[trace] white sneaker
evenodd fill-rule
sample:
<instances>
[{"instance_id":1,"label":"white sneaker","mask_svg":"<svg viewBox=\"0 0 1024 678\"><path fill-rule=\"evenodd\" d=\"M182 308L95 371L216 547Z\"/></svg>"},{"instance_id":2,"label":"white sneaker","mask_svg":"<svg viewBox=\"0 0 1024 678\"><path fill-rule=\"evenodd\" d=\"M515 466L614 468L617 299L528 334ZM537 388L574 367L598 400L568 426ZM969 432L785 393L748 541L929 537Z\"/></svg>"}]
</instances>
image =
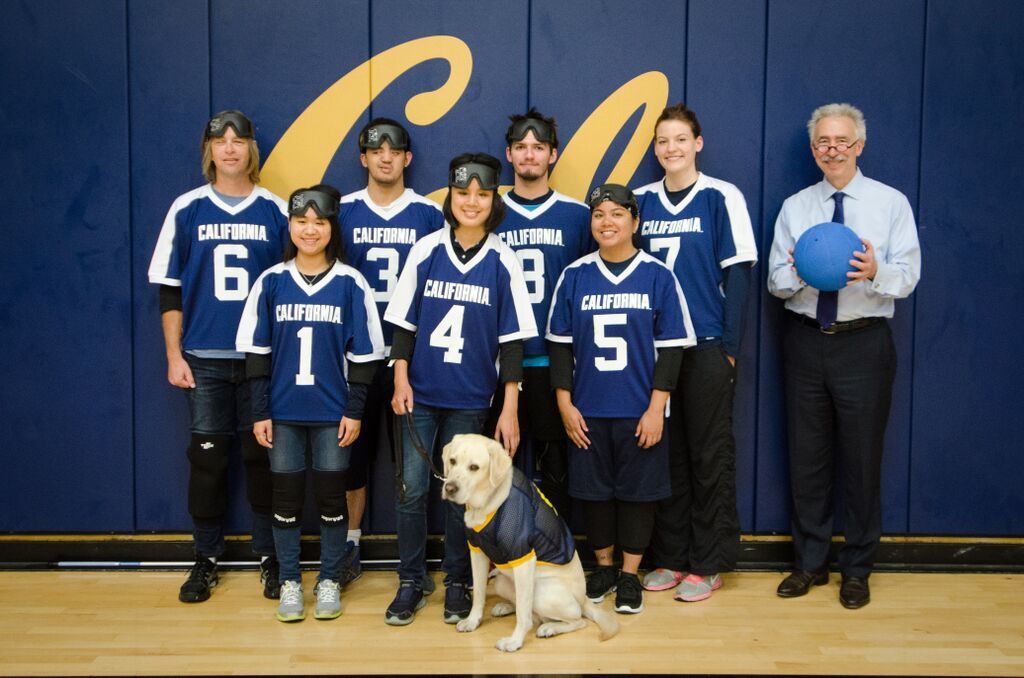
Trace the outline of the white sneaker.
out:
<instances>
[{"instance_id":1,"label":"white sneaker","mask_svg":"<svg viewBox=\"0 0 1024 678\"><path fill-rule=\"evenodd\" d=\"M322 620L338 618L342 614L340 599L340 586L338 582L328 579L323 579L318 582L315 588L316 602L314 617Z\"/></svg>"},{"instance_id":2,"label":"white sneaker","mask_svg":"<svg viewBox=\"0 0 1024 678\"><path fill-rule=\"evenodd\" d=\"M279 605L276 617L279 621L286 622L296 622L305 619L303 596L303 591L300 582L296 581L288 580L281 585Z\"/></svg>"}]
</instances>

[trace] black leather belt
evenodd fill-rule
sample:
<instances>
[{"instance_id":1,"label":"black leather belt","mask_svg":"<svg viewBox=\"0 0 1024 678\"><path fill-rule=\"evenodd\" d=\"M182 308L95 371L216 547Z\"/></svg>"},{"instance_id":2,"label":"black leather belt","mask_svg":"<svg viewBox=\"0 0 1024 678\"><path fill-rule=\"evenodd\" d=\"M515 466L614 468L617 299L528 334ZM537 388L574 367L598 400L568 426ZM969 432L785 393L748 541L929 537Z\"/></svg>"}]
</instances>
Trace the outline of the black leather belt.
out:
<instances>
[{"instance_id":1,"label":"black leather belt","mask_svg":"<svg viewBox=\"0 0 1024 678\"><path fill-rule=\"evenodd\" d=\"M828 328L824 328L814 319L801 314L790 312L789 314L796 320L803 324L816 329L825 334L834 334L862 329L879 323L885 320L881 317L866 317L842 322L838 322Z\"/></svg>"}]
</instances>

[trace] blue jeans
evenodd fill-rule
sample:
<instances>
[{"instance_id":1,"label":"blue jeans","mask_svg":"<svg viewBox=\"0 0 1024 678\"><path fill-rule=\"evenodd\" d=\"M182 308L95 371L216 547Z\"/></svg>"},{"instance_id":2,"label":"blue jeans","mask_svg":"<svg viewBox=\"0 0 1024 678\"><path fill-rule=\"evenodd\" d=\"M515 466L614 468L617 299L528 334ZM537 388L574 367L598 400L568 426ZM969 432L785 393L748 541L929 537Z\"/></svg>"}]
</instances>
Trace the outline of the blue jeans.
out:
<instances>
[{"instance_id":1,"label":"blue jeans","mask_svg":"<svg viewBox=\"0 0 1024 678\"><path fill-rule=\"evenodd\" d=\"M401 428L402 480L404 496L399 492L397 507L397 533L400 563L398 569L399 579L420 582L426 575L427 500L430 485L431 473L427 463L414 447L404 418L398 418ZM445 446L458 433L481 433L489 410L457 410L436 408L416 403L413 413L414 424L420 439L432 456L438 440ZM445 548L442 567L446 574L445 583L470 583L470 563L466 538L463 506L445 501Z\"/></svg>"},{"instance_id":2,"label":"blue jeans","mask_svg":"<svg viewBox=\"0 0 1024 678\"><path fill-rule=\"evenodd\" d=\"M184 389L187 396L191 418L191 431L195 433L218 435L231 435L238 431L248 431L252 425L249 385L246 381L244 359L230 359L198 358L185 352L184 357L192 372L196 387L192 389Z\"/></svg>"},{"instance_id":3,"label":"blue jeans","mask_svg":"<svg viewBox=\"0 0 1024 678\"><path fill-rule=\"evenodd\" d=\"M290 474L300 474L302 481L300 496L293 498L300 506L304 498L305 460L307 440L312 451L312 465L314 473L327 472L334 474L345 471L349 468L351 447L338 447L338 425L310 426L293 425L274 422L272 429L273 446L269 451L270 464L275 486L275 495L283 490L281 478ZM321 569L318 579L338 580L347 537L348 523L346 515L343 520L332 522L321 520ZM282 527L274 524L273 536L280 568L280 581L301 581L300 558L300 526ZM339 484L336 490L344 497L344 477L334 475Z\"/></svg>"},{"instance_id":4,"label":"blue jeans","mask_svg":"<svg viewBox=\"0 0 1024 678\"><path fill-rule=\"evenodd\" d=\"M241 359L221 359L201 358L185 353L184 357L190 368L196 385L195 389L184 389L188 402L191 420L190 429L193 434L216 436L248 435L252 425L250 395L245 376L245 361ZM225 552L223 516L218 519L204 518L194 520L193 534L197 555L204 557L219 557ZM275 551L269 514L253 510L252 515L252 549L258 556L272 555ZM248 483L254 473L269 473L265 464L252 468L247 468L246 479ZM215 484L227 495L227 470L222 477ZM263 496L263 504L269 506L271 498Z\"/></svg>"}]
</instances>

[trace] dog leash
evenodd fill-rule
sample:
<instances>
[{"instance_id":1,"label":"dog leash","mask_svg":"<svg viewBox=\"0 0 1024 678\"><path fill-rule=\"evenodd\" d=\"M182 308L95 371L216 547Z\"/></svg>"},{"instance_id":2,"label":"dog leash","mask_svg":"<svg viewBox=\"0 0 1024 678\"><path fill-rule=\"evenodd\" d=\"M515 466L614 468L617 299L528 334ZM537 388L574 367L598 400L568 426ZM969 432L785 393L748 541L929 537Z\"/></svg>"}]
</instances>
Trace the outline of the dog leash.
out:
<instances>
[{"instance_id":1,"label":"dog leash","mask_svg":"<svg viewBox=\"0 0 1024 678\"><path fill-rule=\"evenodd\" d=\"M402 416L410 435L410 439L416 451L424 460L428 465L433 476L440 481L446 481L445 477L437 468L433 462L431 453L426 448L418 434L414 422L411 412L408 412Z\"/></svg>"},{"instance_id":2,"label":"dog leash","mask_svg":"<svg viewBox=\"0 0 1024 678\"><path fill-rule=\"evenodd\" d=\"M402 421L408 431L410 440L415 450L427 464L434 478L443 482L447 479L437 468L432 460L432 456L423 443L416 429L411 412L396 417L396 428L401 428L398 418ZM401 499L404 499L406 488L402 467L402 459L405 453L399 449L396 453L396 472ZM399 441L402 437L396 436Z\"/></svg>"}]
</instances>

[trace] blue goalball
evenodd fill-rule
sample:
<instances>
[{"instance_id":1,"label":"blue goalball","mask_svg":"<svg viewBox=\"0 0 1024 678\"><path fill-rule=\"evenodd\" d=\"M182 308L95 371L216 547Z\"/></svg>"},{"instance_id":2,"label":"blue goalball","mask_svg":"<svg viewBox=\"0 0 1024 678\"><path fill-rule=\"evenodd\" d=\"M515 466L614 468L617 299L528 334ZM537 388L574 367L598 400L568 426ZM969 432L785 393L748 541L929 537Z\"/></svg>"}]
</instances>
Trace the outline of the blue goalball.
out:
<instances>
[{"instance_id":1,"label":"blue goalball","mask_svg":"<svg viewBox=\"0 0 1024 678\"><path fill-rule=\"evenodd\" d=\"M849 263L855 250L863 251L863 246L858 236L847 226L833 222L825 222L812 227L801 235L794 248L793 257L797 272L807 284L821 291L837 291L843 288L848 281L846 274L857 270Z\"/></svg>"}]
</instances>

